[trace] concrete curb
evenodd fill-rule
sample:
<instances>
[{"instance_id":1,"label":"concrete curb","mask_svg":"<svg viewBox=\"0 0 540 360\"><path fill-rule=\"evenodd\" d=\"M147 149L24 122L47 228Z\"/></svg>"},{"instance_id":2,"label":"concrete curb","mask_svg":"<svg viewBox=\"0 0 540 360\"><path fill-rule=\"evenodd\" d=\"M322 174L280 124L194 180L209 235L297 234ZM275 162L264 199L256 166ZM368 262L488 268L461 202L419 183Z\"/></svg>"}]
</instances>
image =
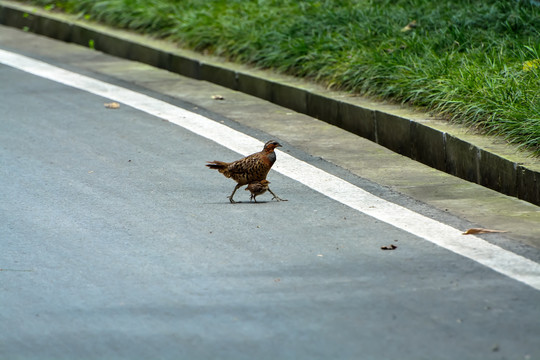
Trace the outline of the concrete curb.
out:
<instances>
[{"instance_id":1,"label":"concrete curb","mask_svg":"<svg viewBox=\"0 0 540 360\"><path fill-rule=\"evenodd\" d=\"M101 25L77 20L74 16L48 12L37 8L8 1L0 0L0 23L60 40L87 46L91 44L97 50L116 56L141 62L189 77L207 81L270 101L276 104L327 122L375 142L391 150L437 169L517 198L540 205L540 161L497 138L473 134L466 129L401 106L383 104L341 92L333 91L303 80L225 62L221 59L176 48L172 43L154 39Z\"/></svg>"}]
</instances>

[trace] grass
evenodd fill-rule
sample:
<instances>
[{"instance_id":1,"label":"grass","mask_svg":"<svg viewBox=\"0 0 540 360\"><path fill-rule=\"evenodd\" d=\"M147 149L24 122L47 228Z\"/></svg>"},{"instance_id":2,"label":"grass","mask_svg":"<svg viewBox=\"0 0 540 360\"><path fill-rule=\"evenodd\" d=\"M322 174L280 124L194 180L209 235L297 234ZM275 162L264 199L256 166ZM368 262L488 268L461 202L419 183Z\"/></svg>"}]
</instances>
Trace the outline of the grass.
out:
<instances>
[{"instance_id":1,"label":"grass","mask_svg":"<svg viewBox=\"0 0 540 360\"><path fill-rule=\"evenodd\" d=\"M410 0L103 0L32 0L35 4L56 8L111 25L170 39L185 47L222 56L228 59L311 79L339 89L418 106L484 132L501 136L540 155L540 45L540 2L536 0L455 0L449 1Z\"/></svg>"}]
</instances>

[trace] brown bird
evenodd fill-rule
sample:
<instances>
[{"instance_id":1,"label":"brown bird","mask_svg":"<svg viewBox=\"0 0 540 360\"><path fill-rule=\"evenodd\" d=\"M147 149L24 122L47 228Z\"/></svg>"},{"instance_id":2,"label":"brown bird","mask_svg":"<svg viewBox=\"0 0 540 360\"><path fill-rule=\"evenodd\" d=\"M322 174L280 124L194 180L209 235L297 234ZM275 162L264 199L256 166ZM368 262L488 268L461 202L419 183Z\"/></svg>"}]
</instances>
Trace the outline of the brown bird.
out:
<instances>
[{"instance_id":1,"label":"brown bird","mask_svg":"<svg viewBox=\"0 0 540 360\"><path fill-rule=\"evenodd\" d=\"M251 192L250 202L253 199L256 203L256 196L260 195L264 193L269 189L268 184L271 183L267 180L260 180L262 181L258 181L250 183L245 190Z\"/></svg>"},{"instance_id":2,"label":"brown bird","mask_svg":"<svg viewBox=\"0 0 540 360\"><path fill-rule=\"evenodd\" d=\"M212 169L216 169L226 177L231 178L238 183L229 197L228 197L231 203L235 203L233 197L237 189L250 183L265 180L268 173L276 160L276 156L274 149L281 146L277 141L271 140L266 142L262 151L253 154L236 161L230 163L219 161L208 162L207 166ZM277 201L286 201L281 199L268 188L268 189Z\"/></svg>"}]
</instances>

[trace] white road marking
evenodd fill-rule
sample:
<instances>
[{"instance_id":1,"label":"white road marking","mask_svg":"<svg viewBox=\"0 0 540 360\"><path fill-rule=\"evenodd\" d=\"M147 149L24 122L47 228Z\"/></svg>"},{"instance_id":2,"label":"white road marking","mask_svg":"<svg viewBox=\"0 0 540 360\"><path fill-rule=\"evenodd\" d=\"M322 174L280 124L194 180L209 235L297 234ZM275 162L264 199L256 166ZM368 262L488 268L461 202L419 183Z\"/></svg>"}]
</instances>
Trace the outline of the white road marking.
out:
<instances>
[{"instance_id":1,"label":"white road marking","mask_svg":"<svg viewBox=\"0 0 540 360\"><path fill-rule=\"evenodd\" d=\"M462 236L462 231L375 196L344 180L289 155L281 151L277 151L279 159L274 166L274 170L352 208L484 265L500 273L540 290L540 264L492 244L472 235ZM154 116L164 119L243 155L247 155L262 149L263 142L233 129L202 116L146 95L59 68L37 60L0 49L0 62L11 67L100 96L122 103Z\"/></svg>"}]
</instances>

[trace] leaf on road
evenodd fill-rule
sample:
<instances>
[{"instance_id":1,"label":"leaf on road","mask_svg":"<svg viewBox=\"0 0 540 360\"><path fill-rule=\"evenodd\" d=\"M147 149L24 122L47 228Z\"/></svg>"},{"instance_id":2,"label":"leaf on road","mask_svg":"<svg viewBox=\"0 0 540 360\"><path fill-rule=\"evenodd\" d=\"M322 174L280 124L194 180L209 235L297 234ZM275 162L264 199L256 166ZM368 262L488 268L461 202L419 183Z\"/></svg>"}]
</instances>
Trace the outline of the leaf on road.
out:
<instances>
[{"instance_id":1,"label":"leaf on road","mask_svg":"<svg viewBox=\"0 0 540 360\"><path fill-rule=\"evenodd\" d=\"M475 234L494 233L506 233L507 231L498 230L494 230L482 228L471 228L469 229L462 234L464 235Z\"/></svg>"},{"instance_id":2,"label":"leaf on road","mask_svg":"<svg viewBox=\"0 0 540 360\"><path fill-rule=\"evenodd\" d=\"M388 246L383 246L382 245L381 250L394 250L398 247L396 245L392 244Z\"/></svg>"},{"instance_id":3,"label":"leaf on road","mask_svg":"<svg viewBox=\"0 0 540 360\"><path fill-rule=\"evenodd\" d=\"M212 99L217 100L224 100L225 98L223 96L219 95L214 95L213 94Z\"/></svg>"},{"instance_id":4,"label":"leaf on road","mask_svg":"<svg viewBox=\"0 0 540 360\"><path fill-rule=\"evenodd\" d=\"M108 103L105 103L104 106L109 109L118 109L120 106L120 104L116 102L112 102Z\"/></svg>"}]
</instances>

